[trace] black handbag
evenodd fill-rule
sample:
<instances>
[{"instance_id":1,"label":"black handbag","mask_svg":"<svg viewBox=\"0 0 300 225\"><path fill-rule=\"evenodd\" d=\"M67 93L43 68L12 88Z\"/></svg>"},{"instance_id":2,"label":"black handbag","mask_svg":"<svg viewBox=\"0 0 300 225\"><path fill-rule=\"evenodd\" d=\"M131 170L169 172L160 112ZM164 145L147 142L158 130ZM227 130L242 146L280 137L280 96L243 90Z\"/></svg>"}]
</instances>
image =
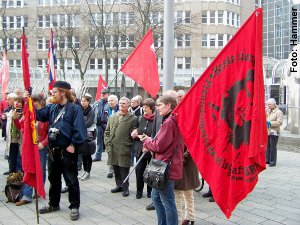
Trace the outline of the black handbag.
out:
<instances>
[{"instance_id":1,"label":"black handbag","mask_svg":"<svg viewBox=\"0 0 300 225\"><path fill-rule=\"evenodd\" d=\"M88 155L93 155L95 153L96 149L96 142L94 141L87 141L75 147L75 150L77 154Z\"/></svg>"},{"instance_id":2,"label":"black handbag","mask_svg":"<svg viewBox=\"0 0 300 225\"><path fill-rule=\"evenodd\" d=\"M161 160L159 160L152 158L145 170L143 176L143 181L148 185L153 188L157 189L162 190L164 189L168 181L168 167L170 163L171 165L174 156L177 151L178 147L178 142L175 150L169 163L167 163ZM175 139L176 140L179 138Z\"/></svg>"},{"instance_id":3,"label":"black handbag","mask_svg":"<svg viewBox=\"0 0 300 225\"><path fill-rule=\"evenodd\" d=\"M163 190L165 187L167 183L168 179L168 163L158 160L152 158L148 165L147 166L144 172L143 177L144 182L151 187L156 189Z\"/></svg>"}]
</instances>

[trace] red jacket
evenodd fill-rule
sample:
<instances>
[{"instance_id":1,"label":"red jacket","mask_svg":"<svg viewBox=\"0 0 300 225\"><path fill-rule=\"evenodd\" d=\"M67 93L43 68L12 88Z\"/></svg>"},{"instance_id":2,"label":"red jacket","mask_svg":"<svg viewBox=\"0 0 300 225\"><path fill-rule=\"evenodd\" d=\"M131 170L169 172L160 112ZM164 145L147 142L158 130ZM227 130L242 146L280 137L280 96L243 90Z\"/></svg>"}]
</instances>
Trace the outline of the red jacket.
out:
<instances>
[{"instance_id":1,"label":"red jacket","mask_svg":"<svg viewBox=\"0 0 300 225\"><path fill-rule=\"evenodd\" d=\"M37 133L38 137L38 141L39 143L40 141L45 148L48 144L48 122L40 122L39 120L38 124ZM23 118L19 120L17 119L14 120L14 124L17 128L21 129L21 132L23 132L24 121Z\"/></svg>"},{"instance_id":2,"label":"red jacket","mask_svg":"<svg viewBox=\"0 0 300 225\"><path fill-rule=\"evenodd\" d=\"M0 115L2 115L2 113L8 106L8 104L7 100L4 99L0 101Z\"/></svg>"},{"instance_id":3,"label":"red jacket","mask_svg":"<svg viewBox=\"0 0 300 225\"><path fill-rule=\"evenodd\" d=\"M168 163L172 160L171 165L170 163L168 173L169 175L169 179L174 180L182 179L183 162L184 142L177 124L176 117L171 114L163 123L159 131L154 139L149 138L144 141L143 147L154 153L154 158Z\"/></svg>"}]
</instances>

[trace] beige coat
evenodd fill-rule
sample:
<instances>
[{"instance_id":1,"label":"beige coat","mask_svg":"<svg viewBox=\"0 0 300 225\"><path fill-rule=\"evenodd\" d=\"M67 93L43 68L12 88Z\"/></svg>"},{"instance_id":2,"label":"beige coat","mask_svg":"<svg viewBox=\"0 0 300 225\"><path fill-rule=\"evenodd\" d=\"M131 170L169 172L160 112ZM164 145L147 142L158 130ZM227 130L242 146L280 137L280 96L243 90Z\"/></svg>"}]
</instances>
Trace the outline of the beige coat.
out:
<instances>
[{"instance_id":1,"label":"beige coat","mask_svg":"<svg viewBox=\"0 0 300 225\"><path fill-rule=\"evenodd\" d=\"M276 106L273 110L268 110L267 113L268 117L267 120L271 122L271 127L272 128L268 129L268 134L271 135L279 135L280 127L282 125L283 121L283 114L281 110Z\"/></svg>"},{"instance_id":2,"label":"beige coat","mask_svg":"<svg viewBox=\"0 0 300 225\"><path fill-rule=\"evenodd\" d=\"M107 164L110 165L117 165L117 166L129 168L131 163L131 147L133 143L133 139L131 137L131 133L135 127L136 123L136 117L129 113L128 113L120 119L121 116L117 113L109 118L108 123L106 129L104 133L104 141L107 153L108 153L108 160Z\"/></svg>"}]
</instances>

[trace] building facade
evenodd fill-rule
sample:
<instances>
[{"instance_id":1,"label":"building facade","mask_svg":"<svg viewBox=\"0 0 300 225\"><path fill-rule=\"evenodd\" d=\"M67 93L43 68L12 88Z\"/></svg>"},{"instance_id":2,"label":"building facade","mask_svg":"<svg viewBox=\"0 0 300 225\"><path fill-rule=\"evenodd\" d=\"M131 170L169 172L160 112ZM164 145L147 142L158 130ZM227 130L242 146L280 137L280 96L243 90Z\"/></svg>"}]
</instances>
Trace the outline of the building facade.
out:
<instances>
[{"instance_id":1,"label":"building facade","mask_svg":"<svg viewBox=\"0 0 300 225\"><path fill-rule=\"evenodd\" d=\"M38 67L45 71L46 67L50 30L52 29L55 35L58 76L74 82L78 80L84 76L85 86L96 87L99 74L109 74L108 79L110 83L130 53L141 39L149 27L153 27L154 35L154 43L156 50L160 76L163 76L163 60L162 56L163 44L163 0L145 1L139 1L143 5L137 4L137 0L47 0L8 0L1 1L0 30L0 47L8 49L8 60L11 68L21 68L21 38L22 27L24 27L28 38L27 46L29 54L30 67ZM175 85L189 87L192 76L199 77L205 69L241 26L255 9L255 1L250 0L175 0L175 7L174 18L175 28L174 47ZM126 77L126 86L132 86L133 82Z\"/></svg>"}]
</instances>

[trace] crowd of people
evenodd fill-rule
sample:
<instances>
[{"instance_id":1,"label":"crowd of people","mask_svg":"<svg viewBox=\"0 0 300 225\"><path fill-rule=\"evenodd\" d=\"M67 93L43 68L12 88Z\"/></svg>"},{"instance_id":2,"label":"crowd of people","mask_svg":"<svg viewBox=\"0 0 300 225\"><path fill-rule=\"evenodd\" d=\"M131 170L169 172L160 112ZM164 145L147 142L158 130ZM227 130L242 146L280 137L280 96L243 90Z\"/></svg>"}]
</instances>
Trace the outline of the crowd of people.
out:
<instances>
[{"instance_id":1,"label":"crowd of people","mask_svg":"<svg viewBox=\"0 0 300 225\"><path fill-rule=\"evenodd\" d=\"M142 199L144 192L144 185L143 174L152 157L169 163L168 174L169 178L163 190L157 189L146 185L146 196L153 201L145 209L149 210L156 210L158 224L185 225L195 223L194 191L199 185L199 172L183 141L175 117L172 112L185 95L183 89L177 92L172 90L164 92L156 101L151 98L142 99L139 95L132 98L123 97L119 98L115 95L111 95L109 89L102 90L101 99L92 103L92 96L86 92L81 99L76 98L75 90L66 81L56 81L48 99L41 94L32 96L35 108L38 139L38 146L44 181L46 183L46 163L48 168L49 192L49 204L39 210L41 214L49 213L60 210L60 203L61 193L68 191L69 197L70 220L79 220L80 196L80 186L79 181L86 181L90 179L92 170L92 163L102 160L102 153L106 151L108 155L108 178L115 178L115 187L111 188L111 193L122 193L123 198L129 196L129 180L124 181L136 159L140 163L135 167L136 181L136 199ZM14 93L5 92L5 98L0 105L2 135L6 143L6 150L5 155L8 160L8 171L3 174L7 175L22 170L21 153L24 114L23 116L24 97L28 97L29 93L17 88ZM276 148L280 127L282 123L282 113L278 108L274 99L268 100L267 125L269 132L269 141L266 153L266 161L272 166L276 166ZM22 196L15 206L20 206L30 203L34 197L32 187L24 184ZM86 148L87 141L96 141L97 145L95 155L77 155L77 148ZM214 201L211 190L202 197L211 197L210 201ZM77 173L84 165L82 173ZM66 188L62 187L65 182ZM182 209L184 205L184 214Z\"/></svg>"}]
</instances>

